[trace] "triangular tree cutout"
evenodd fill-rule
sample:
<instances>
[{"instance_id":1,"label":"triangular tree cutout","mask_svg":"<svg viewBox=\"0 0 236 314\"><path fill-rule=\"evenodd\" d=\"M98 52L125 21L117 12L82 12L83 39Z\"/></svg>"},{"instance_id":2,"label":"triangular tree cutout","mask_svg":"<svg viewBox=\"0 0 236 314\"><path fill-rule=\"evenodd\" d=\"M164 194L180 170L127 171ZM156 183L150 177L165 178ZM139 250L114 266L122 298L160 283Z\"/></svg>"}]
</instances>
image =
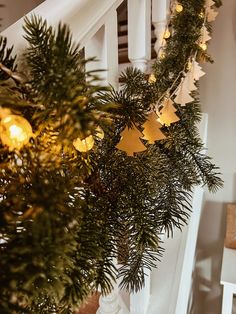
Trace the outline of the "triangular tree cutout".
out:
<instances>
[{"instance_id":1,"label":"triangular tree cutout","mask_svg":"<svg viewBox=\"0 0 236 314\"><path fill-rule=\"evenodd\" d=\"M145 151L147 149L140 139L143 135L137 128L134 124L129 129L127 125L124 130L121 133L121 138L119 142L116 146L116 148L125 152L129 156L134 156L134 153L139 152Z\"/></svg>"},{"instance_id":2,"label":"triangular tree cutout","mask_svg":"<svg viewBox=\"0 0 236 314\"><path fill-rule=\"evenodd\" d=\"M143 139L147 140L150 144L154 144L155 141L165 139L166 137L162 131L159 129L162 127L161 123L160 123L157 121L158 117L155 112L152 112L148 115L147 120L143 125Z\"/></svg>"},{"instance_id":3,"label":"triangular tree cutout","mask_svg":"<svg viewBox=\"0 0 236 314\"><path fill-rule=\"evenodd\" d=\"M160 123L166 125L166 126L170 126L171 123L174 123L180 120L178 116L175 113L177 110L173 105L174 102L169 98L166 98L162 103L162 109L161 109L156 113L158 114Z\"/></svg>"},{"instance_id":4,"label":"triangular tree cutout","mask_svg":"<svg viewBox=\"0 0 236 314\"><path fill-rule=\"evenodd\" d=\"M177 104L181 104L181 106L185 106L186 104L191 102L194 101L194 98L191 97L189 93L190 93L190 91L187 86L186 81L185 82L183 77L181 80L181 82L177 89L175 93L176 95L175 99L174 100Z\"/></svg>"}]
</instances>

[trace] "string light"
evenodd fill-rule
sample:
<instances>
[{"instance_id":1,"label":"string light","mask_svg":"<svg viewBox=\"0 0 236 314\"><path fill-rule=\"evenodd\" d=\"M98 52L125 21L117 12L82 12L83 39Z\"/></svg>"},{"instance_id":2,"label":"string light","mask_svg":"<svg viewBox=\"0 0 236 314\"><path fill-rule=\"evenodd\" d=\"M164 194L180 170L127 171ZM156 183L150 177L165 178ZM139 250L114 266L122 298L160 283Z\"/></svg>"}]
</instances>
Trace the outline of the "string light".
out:
<instances>
[{"instance_id":1,"label":"string light","mask_svg":"<svg viewBox=\"0 0 236 314\"><path fill-rule=\"evenodd\" d=\"M166 39L170 38L171 34L168 28L165 32L163 37Z\"/></svg>"},{"instance_id":2,"label":"string light","mask_svg":"<svg viewBox=\"0 0 236 314\"><path fill-rule=\"evenodd\" d=\"M164 59L166 55L165 52L161 51L159 55L160 60L161 59Z\"/></svg>"},{"instance_id":3,"label":"string light","mask_svg":"<svg viewBox=\"0 0 236 314\"><path fill-rule=\"evenodd\" d=\"M73 141L73 145L75 148L77 150L81 152L87 152L93 148L94 144L94 139L92 135L90 135L84 139L82 139L78 138Z\"/></svg>"},{"instance_id":4,"label":"string light","mask_svg":"<svg viewBox=\"0 0 236 314\"><path fill-rule=\"evenodd\" d=\"M203 12L202 11L199 15L200 18L204 18L205 16Z\"/></svg>"},{"instance_id":5,"label":"string light","mask_svg":"<svg viewBox=\"0 0 236 314\"><path fill-rule=\"evenodd\" d=\"M20 149L29 142L29 140L32 136L33 135L32 130L32 128L30 124L26 119L21 116L17 115L10 114L8 115L7 115L3 118L2 119L0 123L0 137L2 144L8 146L10 150L19 149Z\"/></svg>"},{"instance_id":6,"label":"string light","mask_svg":"<svg viewBox=\"0 0 236 314\"><path fill-rule=\"evenodd\" d=\"M207 49L207 44L206 43L202 43L198 46L200 46L202 50L206 51Z\"/></svg>"},{"instance_id":7,"label":"string light","mask_svg":"<svg viewBox=\"0 0 236 314\"><path fill-rule=\"evenodd\" d=\"M179 13L183 11L183 6L181 4L177 4L175 8L175 10Z\"/></svg>"},{"instance_id":8,"label":"string light","mask_svg":"<svg viewBox=\"0 0 236 314\"><path fill-rule=\"evenodd\" d=\"M150 75L148 79L148 83L150 84L154 84L156 82L156 78L154 74L153 73L151 74Z\"/></svg>"}]
</instances>

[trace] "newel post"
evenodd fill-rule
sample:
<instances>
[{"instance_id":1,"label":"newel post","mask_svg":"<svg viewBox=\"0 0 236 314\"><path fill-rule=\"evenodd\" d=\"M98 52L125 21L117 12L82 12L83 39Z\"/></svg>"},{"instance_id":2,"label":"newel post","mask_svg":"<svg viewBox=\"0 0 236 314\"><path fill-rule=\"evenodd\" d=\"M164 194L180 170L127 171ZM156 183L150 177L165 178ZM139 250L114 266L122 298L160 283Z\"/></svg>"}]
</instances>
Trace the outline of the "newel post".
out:
<instances>
[{"instance_id":1,"label":"newel post","mask_svg":"<svg viewBox=\"0 0 236 314\"><path fill-rule=\"evenodd\" d=\"M128 0L128 57L133 66L139 69L144 72L147 70L148 61L150 60L151 56L151 0Z\"/></svg>"},{"instance_id":2,"label":"newel post","mask_svg":"<svg viewBox=\"0 0 236 314\"><path fill-rule=\"evenodd\" d=\"M169 0L152 0L152 23L154 27L154 32L157 39L155 43L154 48L157 54L158 55L159 55L159 51L161 47L163 44L163 37L166 29L167 19L168 14Z\"/></svg>"}]
</instances>

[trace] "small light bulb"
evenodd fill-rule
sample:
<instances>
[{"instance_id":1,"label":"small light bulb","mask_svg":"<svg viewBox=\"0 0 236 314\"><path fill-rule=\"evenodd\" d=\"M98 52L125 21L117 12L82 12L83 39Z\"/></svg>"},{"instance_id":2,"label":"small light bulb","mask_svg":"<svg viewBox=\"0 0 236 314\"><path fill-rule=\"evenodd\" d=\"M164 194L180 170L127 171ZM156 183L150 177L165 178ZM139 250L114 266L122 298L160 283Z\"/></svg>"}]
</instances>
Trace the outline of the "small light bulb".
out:
<instances>
[{"instance_id":1,"label":"small light bulb","mask_svg":"<svg viewBox=\"0 0 236 314\"><path fill-rule=\"evenodd\" d=\"M23 128L16 125L11 125L9 128L10 137L11 139L15 139L20 142L23 142L27 137L26 131L25 133L23 129Z\"/></svg>"},{"instance_id":2,"label":"small light bulb","mask_svg":"<svg viewBox=\"0 0 236 314\"><path fill-rule=\"evenodd\" d=\"M199 15L200 18L204 18L204 13L202 11Z\"/></svg>"},{"instance_id":3,"label":"small light bulb","mask_svg":"<svg viewBox=\"0 0 236 314\"><path fill-rule=\"evenodd\" d=\"M20 149L26 144L29 142L30 137L34 136L33 135L31 126L28 121L24 118L18 115L14 115L10 114L11 115L7 115L1 120L0 125L0 138L3 145L7 145L8 146L10 150L19 149Z\"/></svg>"},{"instance_id":4,"label":"small light bulb","mask_svg":"<svg viewBox=\"0 0 236 314\"><path fill-rule=\"evenodd\" d=\"M175 10L179 13L183 11L183 6L181 4L177 4L175 8Z\"/></svg>"},{"instance_id":5,"label":"small light bulb","mask_svg":"<svg viewBox=\"0 0 236 314\"><path fill-rule=\"evenodd\" d=\"M202 50L206 51L207 49L207 44L206 43L202 43L198 46L200 46Z\"/></svg>"},{"instance_id":6,"label":"small light bulb","mask_svg":"<svg viewBox=\"0 0 236 314\"><path fill-rule=\"evenodd\" d=\"M155 83L156 82L156 78L154 74L153 73L151 74L150 75L148 79L148 83L151 84Z\"/></svg>"},{"instance_id":7,"label":"small light bulb","mask_svg":"<svg viewBox=\"0 0 236 314\"><path fill-rule=\"evenodd\" d=\"M169 30L167 29L165 32L163 37L166 39L170 38L171 34Z\"/></svg>"},{"instance_id":8,"label":"small light bulb","mask_svg":"<svg viewBox=\"0 0 236 314\"><path fill-rule=\"evenodd\" d=\"M87 152L93 148L94 144L94 139L92 135L90 135L84 139L80 140L82 139L78 138L73 141L73 145L75 148L77 150L81 152Z\"/></svg>"},{"instance_id":9,"label":"small light bulb","mask_svg":"<svg viewBox=\"0 0 236 314\"><path fill-rule=\"evenodd\" d=\"M161 58L159 59L164 59L166 55L165 52L161 52L159 56Z\"/></svg>"}]
</instances>

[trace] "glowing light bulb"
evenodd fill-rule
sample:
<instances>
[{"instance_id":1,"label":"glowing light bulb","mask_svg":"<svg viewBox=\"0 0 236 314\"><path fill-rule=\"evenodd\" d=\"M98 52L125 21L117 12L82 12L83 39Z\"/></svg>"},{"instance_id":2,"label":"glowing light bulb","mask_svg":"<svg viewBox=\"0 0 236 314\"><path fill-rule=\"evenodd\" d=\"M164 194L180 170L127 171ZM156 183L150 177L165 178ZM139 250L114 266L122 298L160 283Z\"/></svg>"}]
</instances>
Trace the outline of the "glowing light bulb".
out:
<instances>
[{"instance_id":1,"label":"glowing light bulb","mask_svg":"<svg viewBox=\"0 0 236 314\"><path fill-rule=\"evenodd\" d=\"M159 59L164 59L166 55L165 52L161 52L159 56L161 58Z\"/></svg>"},{"instance_id":2,"label":"glowing light bulb","mask_svg":"<svg viewBox=\"0 0 236 314\"><path fill-rule=\"evenodd\" d=\"M81 152L87 152L93 148L94 144L94 139L92 135L90 135L84 139L80 140L82 139L78 138L73 141L73 145L75 148L77 150Z\"/></svg>"},{"instance_id":3,"label":"glowing light bulb","mask_svg":"<svg viewBox=\"0 0 236 314\"><path fill-rule=\"evenodd\" d=\"M204 16L205 16L203 12L202 11L199 15L199 17L204 18Z\"/></svg>"},{"instance_id":4,"label":"glowing light bulb","mask_svg":"<svg viewBox=\"0 0 236 314\"><path fill-rule=\"evenodd\" d=\"M164 32L164 36L162 36L166 39L170 38L171 34L169 30L168 29Z\"/></svg>"},{"instance_id":5,"label":"glowing light bulb","mask_svg":"<svg viewBox=\"0 0 236 314\"><path fill-rule=\"evenodd\" d=\"M175 8L175 10L179 13L183 11L183 6L181 4L177 4Z\"/></svg>"},{"instance_id":6,"label":"glowing light bulb","mask_svg":"<svg viewBox=\"0 0 236 314\"><path fill-rule=\"evenodd\" d=\"M200 46L202 50L206 51L207 49L207 44L206 43L202 43L198 46Z\"/></svg>"},{"instance_id":7,"label":"glowing light bulb","mask_svg":"<svg viewBox=\"0 0 236 314\"><path fill-rule=\"evenodd\" d=\"M156 82L156 78L154 74L150 74L150 75L148 79L148 83L151 84L155 83Z\"/></svg>"},{"instance_id":8,"label":"glowing light bulb","mask_svg":"<svg viewBox=\"0 0 236 314\"><path fill-rule=\"evenodd\" d=\"M24 118L18 115L14 115L10 114L11 115L7 115L1 120L0 125L0 137L2 144L8 146L10 150L19 149L20 149L29 142L29 140L33 135L31 126L28 121Z\"/></svg>"},{"instance_id":9,"label":"glowing light bulb","mask_svg":"<svg viewBox=\"0 0 236 314\"><path fill-rule=\"evenodd\" d=\"M21 142L22 142L23 140L24 142L27 137L27 135L22 128L16 125L13 125L9 127L10 138L13 139L15 139Z\"/></svg>"}]
</instances>

